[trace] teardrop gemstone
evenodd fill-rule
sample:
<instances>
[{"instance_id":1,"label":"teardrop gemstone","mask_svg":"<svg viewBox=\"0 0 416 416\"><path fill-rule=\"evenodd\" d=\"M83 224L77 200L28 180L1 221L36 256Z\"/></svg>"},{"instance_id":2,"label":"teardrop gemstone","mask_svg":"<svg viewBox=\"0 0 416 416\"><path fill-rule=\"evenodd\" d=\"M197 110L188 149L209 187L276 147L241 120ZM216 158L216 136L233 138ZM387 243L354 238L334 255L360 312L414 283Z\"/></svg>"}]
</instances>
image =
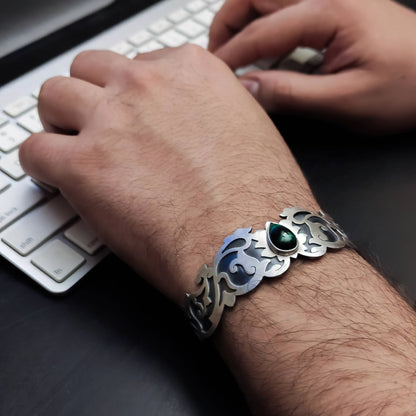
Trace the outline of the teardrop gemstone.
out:
<instances>
[{"instance_id":1,"label":"teardrop gemstone","mask_svg":"<svg viewBox=\"0 0 416 416\"><path fill-rule=\"evenodd\" d=\"M281 224L270 222L268 226L268 239L272 246L273 250L279 254L284 254L288 255L292 254L296 250L298 246L298 242L296 237L294 233L289 229Z\"/></svg>"}]
</instances>

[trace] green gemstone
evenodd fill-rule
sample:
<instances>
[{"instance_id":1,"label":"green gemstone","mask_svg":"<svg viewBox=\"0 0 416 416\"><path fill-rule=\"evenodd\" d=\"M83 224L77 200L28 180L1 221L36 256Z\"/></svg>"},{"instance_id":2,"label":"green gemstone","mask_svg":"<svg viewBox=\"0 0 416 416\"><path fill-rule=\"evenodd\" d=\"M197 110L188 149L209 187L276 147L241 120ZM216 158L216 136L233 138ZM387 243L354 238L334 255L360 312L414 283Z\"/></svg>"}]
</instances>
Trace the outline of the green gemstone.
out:
<instances>
[{"instance_id":1,"label":"green gemstone","mask_svg":"<svg viewBox=\"0 0 416 416\"><path fill-rule=\"evenodd\" d=\"M269 233L269 239L272 244L280 251L285 252L289 252L296 249L298 243L295 234L291 230L284 226L276 223L270 223L268 231Z\"/></svg>"}]
</instances>

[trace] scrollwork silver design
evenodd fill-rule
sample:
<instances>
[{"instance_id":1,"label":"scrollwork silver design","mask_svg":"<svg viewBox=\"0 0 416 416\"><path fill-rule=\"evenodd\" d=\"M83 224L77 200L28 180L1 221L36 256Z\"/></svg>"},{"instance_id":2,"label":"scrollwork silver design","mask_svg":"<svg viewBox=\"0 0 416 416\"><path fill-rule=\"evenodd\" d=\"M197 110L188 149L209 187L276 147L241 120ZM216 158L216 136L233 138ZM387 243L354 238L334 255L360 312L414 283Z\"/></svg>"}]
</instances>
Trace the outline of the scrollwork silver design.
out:
<instances>
[{"instance_id":1,"label":"scrollwork silver design","mask_svg":"<svg viewBox=\"0 0 416 416\"><path fill-rule=\"evenodd\" d=\"M203 265L195 280L199 287L197 292L193 294L186 294L186 312L197 335L202 339L208 338L214 332L220 321L225 306L231 307L235 305L236 297L252 291L265 278L271 278L280 276L289 268L291 259L295 259L299 255L307 257L319 257L325 254L328 248L337 249L344 247L348 242L347 236L332 219L321 211L317 214L301 208L294 207L285 209L280 216L282 219L279 223L293 232L298 240L298 246L296 251L286 256L274 253L269 246L265 228L252 233L252 228L237 229L234 234L225 238L224 243L215 256L213 268Z\"/></svg>"}]
</instances>

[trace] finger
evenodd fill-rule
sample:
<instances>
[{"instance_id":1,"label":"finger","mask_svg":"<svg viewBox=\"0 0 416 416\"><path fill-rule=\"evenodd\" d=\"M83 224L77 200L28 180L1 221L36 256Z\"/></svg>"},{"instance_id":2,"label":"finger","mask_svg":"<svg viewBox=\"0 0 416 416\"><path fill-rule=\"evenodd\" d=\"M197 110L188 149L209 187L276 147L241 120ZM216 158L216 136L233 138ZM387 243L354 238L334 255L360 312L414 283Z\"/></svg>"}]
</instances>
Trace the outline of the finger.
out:
<instances>
[{"instance_id":1,"label":"finger","mask_svg":"<svg viewBox=\"0 0 416 416\"><path fill-rule=\"evenodd\" d=\"M263 58L281 58L290 52L298 46L308 46L319 50L326 48L337 32L339 16L327 9L323 10L314 1L305 1L254 21L214 53L223 60L234 70Z\"/></svg>"},{"instance_id":2,"label":"finger","mask_svg":"<svg viewBox=\"0 0 416 416\"><path fill-rule=\"evenodd\" d=\"M76 137L72 137L56 134L43 132L34 134L25 141L21 146L19 150L20 163L25 172L32 177L55 187L59 187L59 185L66 176L62 168L68 165L68 158L73 150Z\"/></svg>"},{"instance_id":3,"label":"finger","mask_svg":"<svg viewBox=\"0 0 416 416\"><path fill-rule=\"evenodd\" d=\"M117 69L125 65L131 60L124 56L111 51L99 50L90 50L82 52L76 56L71 66L70 72L71 76L91 83L103 87L113 80L114 73L116 73Z\"/></svg>"},{"instance_id":4,"label":"finger","mask_svg":"<svg viewBox=\"0 0 416 416\"><path fill-rule=\"evenodd\" d=\"M46 131L57 131L61 130L78 131L82 130L88 120L89 116L94 108L104 95L103 89L94 85L79 79L66 77L54 77L43 84L39 95L38 108L40 118L44 126Z\"/></svg>"},{"instance_id":5,"label":"finger","mask_svg":"<svg viewBox=\"0 0 416 416\"><path fill-rule=\"evenodd\" d=\"M253 6L251 0L227 0L216 15L210 27L208 50L212 52L230 39L258 15Z\"/></svg>"},{"instance_id":6,"label":"finger","mask_svg":"<svg viewBox=\"0 0 416 416\"><path fill-rule=\"evenodd\" d=\"M357 70L327 75L309 75L287 71L258 71L247 74L240 78L241 82L267 111L284 113L291 112L306 114L314 116L321 116L348 119L360 105L365 109L365 103L361 103L359 97L367 97L371 94L358 94L364 87L371 92L371 78L364 70ZM353 99L355 104L352 104Z\"/></svg>"},{"instance_id":7,"label":"finger","mask_svg":"<svg viewBox=\"0 0 416 416\"><path fill-rule=\"evenodd\" d=\"M213 52L226 42L233 36L240 31L253 20L259 16L269 14L281 9L297 3L303 0L277 0L273 1L267 0L227 0L216 15L210 27L210 39L208 47L209 51Z\"/></svg>"}]
</instances>

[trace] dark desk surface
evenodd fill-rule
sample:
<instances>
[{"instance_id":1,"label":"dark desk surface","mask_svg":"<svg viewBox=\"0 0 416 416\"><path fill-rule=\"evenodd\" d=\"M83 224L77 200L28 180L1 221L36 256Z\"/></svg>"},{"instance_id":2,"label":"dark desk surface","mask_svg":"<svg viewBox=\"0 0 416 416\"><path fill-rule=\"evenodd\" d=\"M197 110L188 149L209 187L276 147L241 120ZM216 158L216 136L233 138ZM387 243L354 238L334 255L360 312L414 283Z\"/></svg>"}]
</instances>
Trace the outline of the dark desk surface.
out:
<instances>
[{"instance_id":1,"label":"dark desk surface","mask_svg":"<svg viewBox=\"0 0 416 416\"><path fill-rule=\"evenodd\" d=\"M180 311L143 282L115 257L111 256L80 282L70 294L60 297L49 295L5 261L0 258L0 415L54 415L122 415L245 415L249 413L239 390L228 371L210 344L200 344L192 334ZM375 263L407 293L412 303L416 298L416 284L414 258L416 251L416 142L414 133L382 138L363 137L315 122L280 118L276 122L301 165L323 208L342 224L364 257Z\"/></svg>"},{"instance_id":2,"label":"dark desk surface","mask_svg":"<svg viewBox=\"0 0 416 416\"><path fill-rule=\"evenodd\" d=\"M62 297L50 296L2 259L0 262L0 415L7 415L206 415L243 415L248 413L242 396L224 365L209 344L200 344L191 333L179 310L157 294L116 258L110 257L78 284L72 292ZM413 258L416 251L416 222L414 214L416 210L416 142L411 135L384 139L355 138L337 129L327 131L312 123L301 131L293 121L283 119L281 131L288 130L289 143L303 168L323 207L343 225L364 256L373 260L407 290L412 299L416 298L415 268ZM301 143L297 137L307 137L309 141Z\"/></svg>"}]
</instances>

